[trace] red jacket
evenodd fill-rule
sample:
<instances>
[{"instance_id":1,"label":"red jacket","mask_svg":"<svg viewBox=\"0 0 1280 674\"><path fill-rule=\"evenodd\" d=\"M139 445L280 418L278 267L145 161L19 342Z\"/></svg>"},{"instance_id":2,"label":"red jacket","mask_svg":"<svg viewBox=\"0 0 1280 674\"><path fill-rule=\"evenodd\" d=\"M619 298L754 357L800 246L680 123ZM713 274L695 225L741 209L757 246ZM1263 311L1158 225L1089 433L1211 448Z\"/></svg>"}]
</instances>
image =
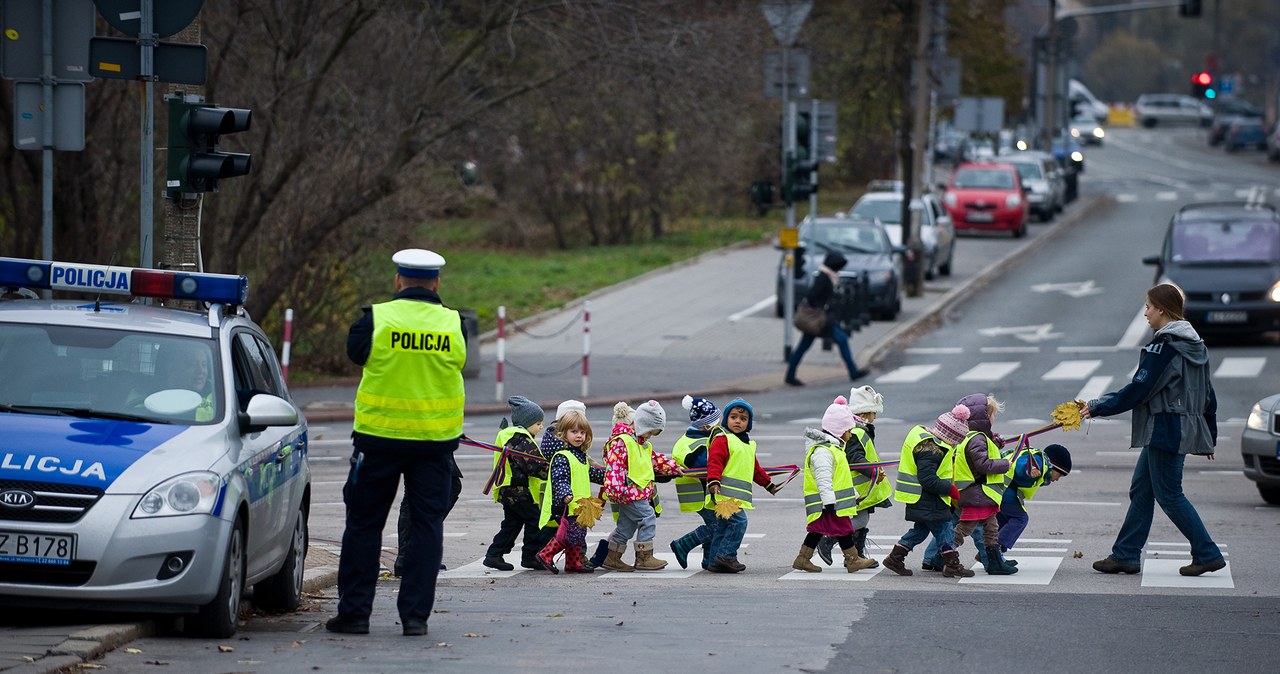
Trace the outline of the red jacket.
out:
<instances>
[{"instance_id":1,"label":"red jacket","mask_svg":"<svg viewBox=\"0 0 1280 674\"><path fill-rule=\"evenodd\" d=\"M720 481L725 465L729 458L728 442L724 433L717 433L711 441L708 452L707 481ZM767 486L771 483L771 478L763 469L758 460L755 460L753 481L762 487Z\"/></svg>"}]
</instances>

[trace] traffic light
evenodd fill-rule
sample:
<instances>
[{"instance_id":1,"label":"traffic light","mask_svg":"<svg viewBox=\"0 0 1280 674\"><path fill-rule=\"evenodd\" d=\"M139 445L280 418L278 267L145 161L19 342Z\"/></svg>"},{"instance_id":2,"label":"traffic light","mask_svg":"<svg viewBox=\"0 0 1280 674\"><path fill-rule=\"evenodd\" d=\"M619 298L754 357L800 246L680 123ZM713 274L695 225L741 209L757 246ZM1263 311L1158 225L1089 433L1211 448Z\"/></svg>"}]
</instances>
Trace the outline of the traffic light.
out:
<instances>
[{"instance_id":1,"label":"traffic light","mask_svg":"<svg viewBox=\"0 0 1280 674\"><path fill-rule=\"evenodd\" d=\"M1201 71L1192 76L1192 95L1198 98L1212 99L1216 98L1216 91L1213 85L1213 77L1208 71Z\"/></svg>"},{"instance_id":2,"label":"traffic light","mask_svg":"<svg viewBox=\"0 0 1280 674\"><path fill-rule=\"evenodd\" d=\"M786 183L784 187L784 194L788 207L798 201L802 201L818 191L818 186L816 178L813 174L817 171L820 163L815 160L798 158L796 153L789 153L787 159L787 168Z\"/></svg>"},{"instance_id":3,"label":"traffic light","mask_svg":"<svg viewBox=\"0 0 1280 674\"><path fill-rule=\"evenodd\" d=\"M223 152L218 147L221 136L245 131L250 128L252 110L220 107L186 100L180 95L167 98L169 106L168 153L166 195L174 199L185 193L199 193L217 191L217 180L247 175L251 166L251 156L246 153Z\"/></svg>"},{"instance_id":4,"label":"traffic light","mask_svg":"<svg viewBox=\"0 0 1280 674\"><path fill-rule=\"evenodd\" d=\"M1194 18L1201 16L1201 0L1182 0L1178 10L1181 17Z\"/></svg>"}]
</instances>

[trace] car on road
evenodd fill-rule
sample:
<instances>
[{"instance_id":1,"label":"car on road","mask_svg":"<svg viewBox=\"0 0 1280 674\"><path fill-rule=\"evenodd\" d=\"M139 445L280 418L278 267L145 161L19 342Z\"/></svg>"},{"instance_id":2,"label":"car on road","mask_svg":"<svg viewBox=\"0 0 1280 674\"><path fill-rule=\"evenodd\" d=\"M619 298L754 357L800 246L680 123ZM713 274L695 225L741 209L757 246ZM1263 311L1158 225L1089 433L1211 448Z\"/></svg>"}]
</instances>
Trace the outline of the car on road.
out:
<instances>
[{"instance_id":1,"label":"car on road","mask_svg":"<svg viewBox=\"0 0 1280 674\"><path fill-rule=\"evenodd\" d=\"M264 333L242 310L248 291L246 277L7 258L0 260L0 458L0 606L183 614L187 634L225 639L235 633L243 595L252 586L255 605L266 610L295 610L301 602L311 484L306 420L289 396L279 364ZM34 290L73 292L79 299L39 299ZM177 299L206 308L197 311L161 305ZM149 297L151 305L127 299Z\"/></svg>"},{"instance_id":2,"label":"car on road","mask_svg":"<svg viewBox=\"0 0 1280 674\"><path fill-rule=\"evenodd\" d=\"M1273 162L1280 162L1280 122L1277 122L1268 134L1267 147L1267 155L1269 160Z\"/></svg>"},{"instance_id":3,"label":"car on road","mask_svg":"<svg viewBox=\"0 0 1280 674\"><path fill-rule=\"evenodd\" d=\"M1160 124L1194 124L1206 127L1210 126L1214 111L1205 103L1190 96L1174 94L1143 94L1138 97L1134 107L1135 122L1146 128L1153 128Z\"/></svg>"},{"instance_id":4,"label":"car on road","mask_svg":"<svg viewBox=\"0 0 1280 674\"><path fill-rule=\"evenodd\" d=\"M1041 222L1047 222L1058 212L1062 211L1065 197L1065 182L1061 177L1062 169L1050 154L1028 151L1026 152L1013 152L1002 155L998 161L1015 166L1024 187L1029 210L1035 213Z\"/></svg>"},{"instance_id":5,"label":"car on road","mask_svg":"<svg viewBox=\"0 0 1280 674\"><path fill-rule=\"evenodd\" d=\"M1214 146L1221 144L1224 140L1229 126L1237 117L1252 117L1261 119L1265 114L1262 109L1247 102L1239 99L1223 99L1215 102L1213 106L1214 114L1209 126L1208 139L1209 145Z\"/></svg>"},{"instance_id":6,"label":"car on road","mask_svg":"<svg viewBox=\"0 0 1280 674\"><path fill-rule=\"evenodd\" d=\"M873 318L893 321L901 310L902 262L903 248L892 244L884 227L875 221L838 217L805 218L799 227L799 248L796 253L796 265L794 269L794 301L799 302L807 293L826 255L831 252L840 252L848 261L840 275L842 285L859 283L865 280L870 297L867 308ZM782 316L784 312L786 256L786 250L779 262L776 278L775 315Z\"/></svg>"},{"instance_id":7,"label":"car on road","mask_svg":"<svg viewBox=\"0 0 1280 674\"><path fill-rule=\"evenodd\" d=\"M1078 118L1072 119L1069 125L1069 131L1071 136L1086 145L1102 145L1105 137L1105 130L1099 122L1090 117L1088 118Z\"/></svg>"},{"instance_id":8,"label":"car on road","mask_svg":"<svg viewBox=\"0 0 1280 674\"><path fill-rule=\"evenodd\" d=\"M1231 119L1225 131L1223 141L1224 148L1229 152L1234 152L1244 148L1252 147L1263 151L1267 150L1267 135L1261 118L1240 116Z\"/></svg>"},{"instance_id":9,"label":"car on road","mask_svg":"<svg viewBox=\"0 0 1280 674\"><path fill-rule=\"evenodd\" d=\"M1223 333L1254 334L1280 330L1280 213L1271 205L1240 202L1190 204L1183 207L1173 216L1166 232L1160 254L1143 258L1143 263L1156 266L1155 282L1169 281L1179 286L1186 295L1185 316L1201 334Z\"/></svg>"},{"instance_id":10,"label":"car on road","mask_svg":"<svg viewBox=\"0 0 1280 674\"><path fill-rule=\"evenodd\" d=\"M1241 448L1245 476L1254 482L1263 500L1271 505L1280 505L1280 392L1263 398L1254 405L1249 413L1241 439Z\"/></svg>"},{"instance_id":11,"label":"car on road","mask_svg":"<svg viewBox=\"0 0 1280 674\"><path fill-rule=\"evenodd\" d=\"M927 193L911 200L911 211L920 214L920 238L924 250L926 279L934 279L936 273L950 275L954 257L955 235L952 220L935 195ZM901 191L870 191L857 200L848 213L849 217L879 221L884 226L894 246L906 245L901 219L903 195Z\"/></svg>"},{"instance_id":12,"label":"car on road","mask_svg":"<svg viewBox=\"0 0 1280 674\"><path fill-rule=\"evenodd\" d=\"M1028 202L1017 168L1007 163L970 163L959 166L951 177L943 201L951 217L957 232L968 230L1007 231L1015 238L1024 237L1027 231Z\"/></svg>"}]
</instances>

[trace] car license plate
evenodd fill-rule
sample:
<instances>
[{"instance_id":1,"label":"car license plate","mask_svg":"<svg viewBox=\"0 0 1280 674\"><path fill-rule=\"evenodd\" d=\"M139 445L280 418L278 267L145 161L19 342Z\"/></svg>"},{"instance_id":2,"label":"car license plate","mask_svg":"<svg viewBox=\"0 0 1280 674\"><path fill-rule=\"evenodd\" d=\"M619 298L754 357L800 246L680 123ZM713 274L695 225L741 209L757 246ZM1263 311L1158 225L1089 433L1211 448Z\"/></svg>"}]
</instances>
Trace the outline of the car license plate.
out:
<instances>
[{"instance_id":1,"label":"car license plate","mask_svg":"<svg viewBox=\"0 0 1280 674\"><path fill-rule=\"evenodd\" d=\"M1206 322L1213 323L1244 323L1248 321L1247 312L1243 311L1211 311L1206 313Z\"/></svg>"},{"instance_id":2,"label":"car license plate","mask_svg":"<svg viewBox=\"0 0 1280 674\"><path fill-rule=\"evenodd\" d=\"M982 212L977 212L967 214L967 221L972 222L979 222L986 223L993 222L994 218L993 214Z\"/></svg>"},{"instance_id":3,"label":"car license plate","mask_svg":"<svg viewBox=\"0 0 1280 674\"><path fill-rule=\"evenodd\" d=\"M25 533L0 531L0 561L32 563L64 566L69 565L75 554L75 535Z\"/></svg>"}]
</instances>

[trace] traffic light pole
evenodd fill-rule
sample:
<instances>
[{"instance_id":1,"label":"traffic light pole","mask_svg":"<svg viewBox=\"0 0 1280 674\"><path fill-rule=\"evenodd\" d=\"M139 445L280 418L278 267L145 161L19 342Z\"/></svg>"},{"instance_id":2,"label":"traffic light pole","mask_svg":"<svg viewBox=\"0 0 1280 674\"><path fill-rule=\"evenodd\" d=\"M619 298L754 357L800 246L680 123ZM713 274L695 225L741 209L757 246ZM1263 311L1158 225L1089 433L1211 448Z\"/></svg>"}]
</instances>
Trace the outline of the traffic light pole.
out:
<instances>
[{"instance_id":1,"label":"traffic light pole","mask_svg":"<svg viewBox=\"0 0 1280 674\"><path fill-rule=\"evenodd\" d=\"M153 25L153 0L141 0L140 15L141 25L138 39L140 47L140 75L144 84L144 106L142 124L140 161L141 169L140 218L140 268L153 268L154 167L154 49L157 39Z\"/></svg>"},{"instance_id":2,"label":"traffic light pole","mask_svg":"<svg viewBox=\"0 0 1280 674\"><path fill-rule=\"evenodd\" d=\"M813 160L815 169L810 173L810 183L816 185L818 180L817 168L819 159L819 135L818 131L819 123L819 101L811 98L811 112L809 128L809 147L812 154L808 159ZM809 195L809 216L812 220L818 217L818 204L816 191Z\"/></svg>"},{"instance_id":3,"label":"traffic light pole","mask_svg":"<svg viewBox=\"0 0 1280 674\"><path fill-rule=\"evenodd\" d=\"M794 154L796 147L796 103L790 101L784 109L783 122L783 137L784 155L782 184L786 209L786 228L793 231L796 227L795 204L789 190L790 180L788 163L786 159ZM792 353L795 282L794 274L797 249L793 247L784 248L786 262L784 273L783 323L784 335L784 361L789 361Z\"/></svg>"}]
</instances>

